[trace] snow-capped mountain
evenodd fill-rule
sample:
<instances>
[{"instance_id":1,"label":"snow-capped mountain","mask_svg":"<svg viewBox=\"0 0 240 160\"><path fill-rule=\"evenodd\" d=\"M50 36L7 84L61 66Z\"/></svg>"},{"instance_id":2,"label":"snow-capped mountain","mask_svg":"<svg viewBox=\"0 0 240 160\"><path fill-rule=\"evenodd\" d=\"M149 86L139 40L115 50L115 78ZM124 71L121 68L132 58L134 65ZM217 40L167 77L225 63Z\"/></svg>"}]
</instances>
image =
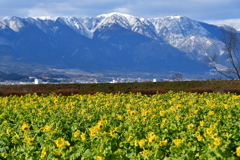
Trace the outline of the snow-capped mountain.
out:
<instances>
[{"instance_id":1,"label":"snow-capped mountain","mask_svg":"<svg viewBox=\"0 0 240 160\"><path fill-rule=\"evenodd\" d=\"M143 18L121 13L111 13L109 14L104 14L94 17L58 17L54 18L46 17L30 17L26 18L12 17L5 17L0 20L0 58L13 62L22 63L48 65L56 67L79 68L83 70L94 71L112 70L121 71L135 71L144 72L142 71L166 72L170 71L195 73L200 72L206 72L210 69L203 62L207 57L217 53L221 55L223 54L221 38L221 27L199 22L183 16L172 16L160 18Z\"/></svg>"}]
</instances>

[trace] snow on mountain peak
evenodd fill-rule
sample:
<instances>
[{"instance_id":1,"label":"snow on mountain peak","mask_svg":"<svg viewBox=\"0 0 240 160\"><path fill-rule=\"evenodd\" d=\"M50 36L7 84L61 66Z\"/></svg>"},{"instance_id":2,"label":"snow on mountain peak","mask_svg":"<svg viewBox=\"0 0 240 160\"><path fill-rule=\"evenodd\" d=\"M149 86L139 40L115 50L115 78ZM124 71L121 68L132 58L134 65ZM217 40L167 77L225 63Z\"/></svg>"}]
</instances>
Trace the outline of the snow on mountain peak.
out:
<instances>
[{"instance_id":1,"label":"snow on mountain peak","mask_svg":"<svg viewBox=\"0 0 240 160\"><path fill-rule=\"evenodd\" d=\"M196 21L190 19L186 17L178 15L174 16L170 16L161 18L142 18L127 14L114 12L107 14L102 14L95 17L85 17L81 18L71 17L59 17L53 18L48 16L42 17L23 18L13 17L5 17L1 22L1 28L4 28L4 25L7 26L16 32L19 32L22 27L24 27L24 23L27 22L34 24L45 32L49 31L48 27L53 25L56 21L61 23L70 27L78 33L85 36L89 38L93 38L94 32L98 29L113 26L111 25L116 24L124 28L151 38L157 39L160 37L164 39L167 42L176 47L181 43L187 39L190 35L196 34L195 32L201 33L203 36L209 33Z\"/></svg>"},{"instance_id":2,"label":"snow on mountain peak","mask_svg":"<svg viewBox=\"0 0 240 160\"><path fill-rule=\"evenodd\" d=\"M13 31L18 32L21 30L22 27L23 29L24 25L21 19L21 18L13 16L14 17L4 17L3 20L2 20L5 25L9 26L9 29L10 27Z\"/></svg>"},{"instance_id":3,"label":"snow on mountain peak","mask_svg":"<svg viewBox=\"0 0 240 160\"><path fill-rule=\"evenodd\" d=\"M116 12L111 12L113 13L103 14L96 16L97 17L101 17L108 18L112 16L119 16L128 18L135 17L135 16L127 14Z\"/></svg>"},{"instance_id":4,"label":"snow on mountain peak","mask_svg":"<svg viewBox=\"0 0 240 160\"><path fill-rule=\"evenodd\" d=\"M146 26L152 27L152 26L148 20L144 18L138 17L132 15L115 12L107 14L103 14L96 17L101 18L101 25L99 26L110 26L114 24L117 24L126 29L142 34L149 37L153 37L153 34L148 32L153 32L149 30L147 30L148 27Z\"/></svg>"},{"instance_id":5,"label":"snow on mountain peak","mask_svg":"<svg viewBox=\"0 0 240 160\"><path fill-rule=\"evenodd\" d=\"M48 16L42 16L38 17L30 17L37 20L51 20L55 21L57 18L55 16L55 18Z\"/></svg>"}]
</instances>

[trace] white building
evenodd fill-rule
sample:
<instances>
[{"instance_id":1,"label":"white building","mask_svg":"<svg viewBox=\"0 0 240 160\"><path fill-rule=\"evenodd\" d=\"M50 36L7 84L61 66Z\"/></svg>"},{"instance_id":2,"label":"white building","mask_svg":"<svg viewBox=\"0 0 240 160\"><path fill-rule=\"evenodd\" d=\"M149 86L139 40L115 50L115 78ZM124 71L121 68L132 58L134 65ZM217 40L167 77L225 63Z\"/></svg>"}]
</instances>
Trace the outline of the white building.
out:
<instances>
[{"instance_id":1,"label":"white building","mask_svg":"<svg viewBox=\"0 0 240 160\"><path fill-rule=\"evenodd\" d=\"M117 80L113 80L109 83L118 83L118 81Z\"/></svg>"},{"instance_id":2,"label":"white building","mask_svg":"<svg viewBox=\"0 0 240 160\"><path fill-rule=\"evenodd\" d=\"M34 83L35 84L42 84L42 79L39 79L35 78Z\"/></svg>"}]
</instances>

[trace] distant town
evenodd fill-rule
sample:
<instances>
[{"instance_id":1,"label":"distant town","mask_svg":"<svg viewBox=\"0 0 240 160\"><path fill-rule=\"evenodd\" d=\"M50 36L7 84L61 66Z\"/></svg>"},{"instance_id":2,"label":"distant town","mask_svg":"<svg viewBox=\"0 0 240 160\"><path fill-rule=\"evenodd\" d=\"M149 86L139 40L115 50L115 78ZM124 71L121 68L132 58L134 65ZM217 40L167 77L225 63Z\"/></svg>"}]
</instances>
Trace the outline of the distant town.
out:
<instances>
[{"instance_id":1,"label":"distant town","mask_svg":"<svg viewBox=\"0 0 240 160\"><path fill-rule=\"evenodd\" d=\"M100 74L87 74L83 75L77 74L79 75L67 74L69 75L61 74L41 74L37 76L30 76L30 77L25 75L13 74L14 73L9 74L2 72L0 72L0 85L26 85L31 84L29 85L40 84L58 84L75 83L82 84L103 83L123 83L144 82L153 82L174 81L186 81L201 80L222 79L215 76L210 77L208 76L203 76L197 75L193 76L189 75L184 75L180 73L173 73L170 75L162 75L158 74L152 75L142 74L122 75L124 74L119 75L113 74L106 75ZM120 77L122 76L127 76L125 77Z\"/></svg>"},{"instance_id":2,"label":"distant town","mask_svg":"<svg viewBox=\"0 0 240 160\"><path fill-rule=\"evenodd\" d=\"M55 84L72 83L88 84L95 83L124 83L141 82L151 82L164 81L164 80L150 79L132 78L114 78L111 80L106 80L94 78L84 79L71 79L59 78L54 81L50 81L45 79L41 79L32 77L30 77L31 81L7 80L0 82L0 85L19 85L36 84ZM165 82L166 81L170 81L170 78L169 80L165 79Z\"/></svg>"},{"instance_id":3,"label":"distant town","mask_svg":"<svg viewBox=\"0 0 240 160\"><path fill-rule=\"evenodd\" d=\"M50 79L44 79L32 77L29 77L29 80L25 81L17 80L8 80L2 81L1 80L0 85L29 85L48 84L68 84L73 83L84 84L103 83L127 83L140 82L138 83L145 82L155 82L174 81L187 81L200 80L198 79L175 79L171 77L172 78L165 78L159 79L155 78L151 79L137 78L98 78L70 78L72 79L66 78L57 78L49 80ZM200 79L203 80L208 80L206 79Z\"/></svg>"}]
</instances>

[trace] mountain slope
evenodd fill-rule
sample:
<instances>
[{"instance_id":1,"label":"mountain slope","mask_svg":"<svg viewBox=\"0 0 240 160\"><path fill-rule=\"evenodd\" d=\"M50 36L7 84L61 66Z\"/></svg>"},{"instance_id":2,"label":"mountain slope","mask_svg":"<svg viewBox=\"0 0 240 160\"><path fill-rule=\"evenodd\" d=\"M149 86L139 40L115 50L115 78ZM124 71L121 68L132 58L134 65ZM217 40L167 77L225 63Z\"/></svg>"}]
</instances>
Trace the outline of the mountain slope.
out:
<instances>
[{"instance_id":1,"label":"mountain slope","mask_svg":"<svg viewBox=\"0 0 240 160\"><path fill-rule=\"evenodd\" d=\"M77 68L85 71L94 72L109 72L113 71L130 72L157 72L161 73L178 72L197 74L203 74L209 71L210 68L203 63L205 58L216 53L222 54L222 42L220 41L221 27L211 25L193 20L183 16L173 16L161 18L142 18L120 13L110 13L101 15L94 17L83 17L79 18L73 17L58 17L54 19L48 18L32 18L6 17L0 20L0 57L3 62L7 59L7 63L0 64L0 67L9 65L17 67L18 64L24 64L37 67L30 69L35 69L40 66L50 66L54 68Z\"/></svg>"}]
</instances>

